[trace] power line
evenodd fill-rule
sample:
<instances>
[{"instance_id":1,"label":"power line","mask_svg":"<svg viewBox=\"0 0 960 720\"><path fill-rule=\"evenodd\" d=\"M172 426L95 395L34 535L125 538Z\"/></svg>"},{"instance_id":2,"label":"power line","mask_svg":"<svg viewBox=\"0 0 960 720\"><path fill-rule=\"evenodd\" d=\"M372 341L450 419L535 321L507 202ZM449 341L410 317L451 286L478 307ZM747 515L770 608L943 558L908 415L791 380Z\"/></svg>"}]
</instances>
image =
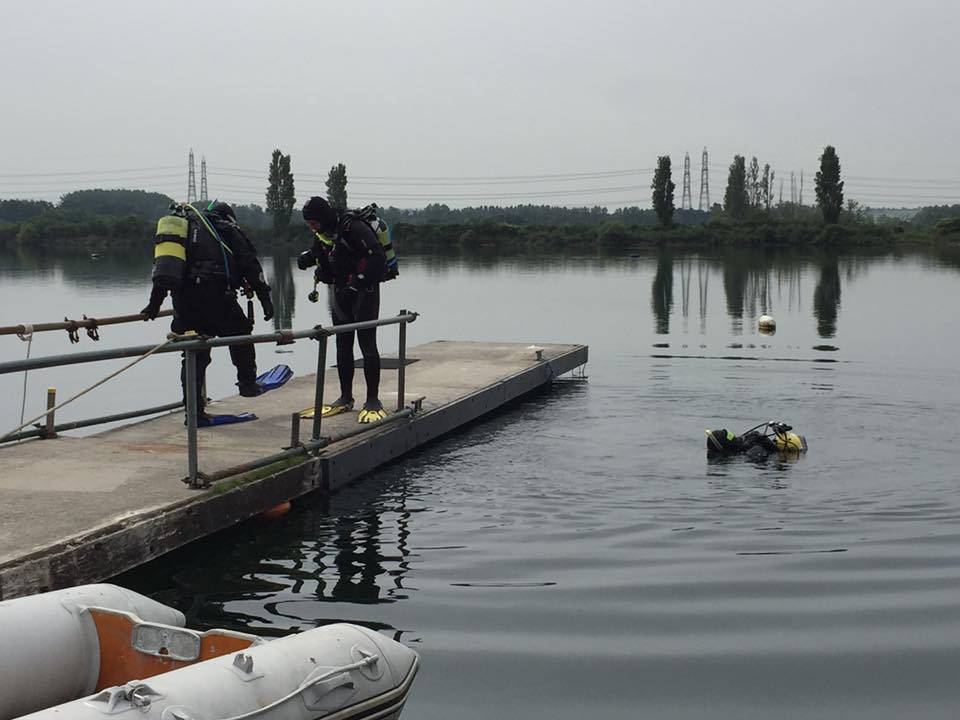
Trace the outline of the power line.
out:
<instances>
[{"instance_id":1,"label":"power line","mask_svg":"<svg viewBox=\"0 0 960 720\"><path fill-rule=\"evenodd\" d=\"M609 179L633 176L639 173L616 173L597 174L586 177L559 177L548 180L521 180L513 179L491 180L470 180L454 179L442 181L438 180L429 180L425 181L409 180L382 181L365 179L361 177L347 177L350 185L365 185L389 187L395 186L402 187L461 186L507 185L514 184L547 183L574 182L590 179ZM237 173L231 173L211 170L210 175L216 177L230 177L240 179L259 179L263 176ZM320 176L311 176L300 172L296 177L301 180L314 178L319 181Z\"/></svg>"},{"instance_id":2,"label":"power line","mask_svg":"<svg viewBox=\"0 0 960 720\"><path fill-rule=\"evenodd\" d=\"M525 192L460 193L389 193L389 197L408 199L435 199L439 201L444 198L469 199L527 197L571 196L589 194L601 194L621 192L634 192L646 189L645 185L629 185L627 186L554 190L533 190ZM246 187L225 185L221 188L225 190L259 192Z\"/></svg>"},{"instance_id":3,"label":"power line","mask_svg":"<svg viewBox=\"0 0 960 720\"><path fill-rule=\"evenodd\" d=\"M35 173L0 173L0 177L49 177L72 176L112 174L119 174L133 172L144 172L162 170L178 170L182 172L182 166L178 165L160 166L141 168L135 168L103 170L70 171Z\"/></svg>"},{"instance_id":4,"label":"power line","mask_svg":"<svg viewBox=\"0 0 960 720\"><path fill-rule=\"evenodd\" d=\"M384 182L419 183L447 182L496 183L507 181L552 181L617 177L653 173L656 168L633 168L635 169L614 170L574 173L534 175L476 176L374 176L348 175L349 182L362 181L369 182L380 181ZM211 174L239 173L238 176L267 177L263 171L240 168L220 168L219 170L211 169ZM327 180L328 174L296 173L297 178Z\"/></svg>"},{"instance_id":5,"label":"power line","mask_svg":"<svg viewBox=\"0 0 960 720\"><path fill-rule=\"evenodd\" d=\"M0 180L0 187L8 186L30 190L36 190L49 189L54 190L66 187L73 187L88 181L82 180L77 180L70 182L65 181L51 186L48 180L21 181L5 180ZM90 180L89 182L111 184L133 182L149 182L162 181L168 178L182 178L182 169L177 172L143 177L129 177L112 179L108 178ZM40 182L39 186L34 184Z\"/></svg>"}]
</instances>

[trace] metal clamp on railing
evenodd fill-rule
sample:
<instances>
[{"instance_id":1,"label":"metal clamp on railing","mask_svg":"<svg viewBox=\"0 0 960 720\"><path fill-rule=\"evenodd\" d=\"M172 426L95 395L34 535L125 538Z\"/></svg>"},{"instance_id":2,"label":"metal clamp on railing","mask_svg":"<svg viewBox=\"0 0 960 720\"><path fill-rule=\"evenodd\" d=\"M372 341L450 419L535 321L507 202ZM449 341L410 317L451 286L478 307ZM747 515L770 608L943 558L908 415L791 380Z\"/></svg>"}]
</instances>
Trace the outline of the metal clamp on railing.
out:
<instances>
[{"instance_id":1,"label":"metal clamp on railing","mask_svg":"<svg viewBox=\"0 0 960 720\"><path fill-rule=\"evenodd\" d=\"M87 324L86 327L86 331L89 338L94 341L99 341L100 339L98 328L98 321L94 318L89 318L84 314L84 320Z\"/></svg>"},{"instance_id":2,"label":"metal clamp on railing","mask_svg":"<svg viewBox=\"0 0 960 720\"><path fill-rule=\"evenodd\" d=\"M64 317L65 329L68 335L69 340L71 344L79 343L79 331L76 322Z\"/></svg>"}]
</instances>

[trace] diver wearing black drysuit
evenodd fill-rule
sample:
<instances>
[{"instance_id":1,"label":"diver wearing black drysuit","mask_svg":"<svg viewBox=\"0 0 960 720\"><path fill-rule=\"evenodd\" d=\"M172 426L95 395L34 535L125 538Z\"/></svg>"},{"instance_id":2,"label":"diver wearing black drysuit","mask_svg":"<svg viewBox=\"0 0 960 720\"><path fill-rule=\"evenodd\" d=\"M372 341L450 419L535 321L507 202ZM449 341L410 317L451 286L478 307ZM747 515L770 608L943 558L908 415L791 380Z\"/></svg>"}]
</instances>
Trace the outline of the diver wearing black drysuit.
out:
<instances>
[{"instance_id":1,"label":"diver wearing black drysuit","mask_svg":"<svg viewBox=\"0 0 960 720\"><path fill-rule=\"evenodd\" d=\"M178 335L192 330L203 336L237 336L251 334L253 325L238 302L236 293L249 287L258 297L266 320L272 319L274 311L269 286L266 282L254 246L237 225L234 211L227 203L208 204L188 212L189 228L186 246L186 269L183 285L171 290L174 312L171 330ZM248 398L262 393L256 382L256 363L254 345L230 345L229 351L237 373L239 393ZM202 421L205 403L205 371L211 360L209 349L197 352L197 405ZM155 283L148 304L141 312L151 319L156 317L167 291ZM181 387L186 387L185 358L181 368Z\"/></svg>"},{"instance_id":2,"label":"diver wearing black drysuit","mask_svg":"<svg viewBox=\"0 0 960 720\"><path fill-rule=\"evenodd\" d=\"M303 217L316 236L313 246L298 257L298 267L305 269L316 265L315 276L319 282L330 285L330 311L334 326L378 319L380 298L379 284L383 280L386 261L384 249L370 225L360 218L332 207L323 198L314 196L303 206ZM374 422L386 416L379 395L381 363L376 341L376 327L355 332L363 359L363 369L366 386L366 401L358 417L359 423ZM336 411L353 409L352 385L354 377L353 332L336 334L337 362L340 396L330 407Z\"/></svg>"}]
</instances>

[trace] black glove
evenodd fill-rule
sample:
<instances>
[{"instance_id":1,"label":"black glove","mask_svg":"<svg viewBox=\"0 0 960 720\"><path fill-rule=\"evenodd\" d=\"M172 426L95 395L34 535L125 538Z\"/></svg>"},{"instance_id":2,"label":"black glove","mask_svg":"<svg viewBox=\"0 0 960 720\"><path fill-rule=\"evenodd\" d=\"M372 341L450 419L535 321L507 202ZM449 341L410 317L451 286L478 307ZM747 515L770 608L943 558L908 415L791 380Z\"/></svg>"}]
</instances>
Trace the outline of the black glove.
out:
<instances>
[{"instance_id":1,"label":"black glove","mask_svg":"<svg viewBox=\"0 0 960 720\"><path fill-rule=\"evenodd\" d=\"M314 278L316 283L320 283L328 285L333 283L333 277L329 270L329 269L319 266L314 270Z\"/></svg>"},{"instance_id":2,"label":"black glove","mask_svg":"<svg viewBox=\"0 0 960 720\"><path fill-rule=\"evenodd\" d=\"M317 260L312 251L308 250L300 253L297 259L297 265L300 270L305 270L317 264Z\"/></svg>"},{"instance_id":3,"label":"black glove","mask_svg":"<svg viewBox=\"0 0 960 720\"><path fill-rule=\"evenodd\" d=\"M274 315L274 306L272 302L269 290L257 292L257 295L263 310L264 320L267 321L271 320Z\"/></svg>"},{"instance_id":4,"label":"black glove","mask_svg":"<svg viewBox=\"0 0 960 720\"><path fill-rule=\"evenodd\" d=\"M148 305L140 311L140 314L145 315L145 320L154 320L158 316L163 301L167 294L167 290L162 290L154 286L149 299Z\"/></svg>"}]
</instances>

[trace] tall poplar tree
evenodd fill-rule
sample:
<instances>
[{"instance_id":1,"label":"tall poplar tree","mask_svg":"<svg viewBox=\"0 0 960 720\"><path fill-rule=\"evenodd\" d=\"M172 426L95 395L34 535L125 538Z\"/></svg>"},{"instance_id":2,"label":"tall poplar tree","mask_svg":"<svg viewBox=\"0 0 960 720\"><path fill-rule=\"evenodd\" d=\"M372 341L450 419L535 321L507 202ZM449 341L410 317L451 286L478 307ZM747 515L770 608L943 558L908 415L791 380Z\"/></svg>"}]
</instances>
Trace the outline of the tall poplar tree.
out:
<instances>
[{"instance_id":1,"label":"tall poplar tree","mask_svg":"<svg viewBox=\"0 0 960 720\"><path fill-rule=\"evenodd\" d=\"M652 203L660 224L664 228L670 227L674 210L674 192L675 186L671 178L671 160L669 156L659 156L658 161L651 186L652 190Z\"/></svg>"},{"instance_id":2,"label":"tall poplar tree","mask_svg":"<svg viewBox=\"0 0 960 720\"><path fill-rule=\"evenodd\" d=\"M278 149L274 149L268 171L268 187L266 195L266 210L272 216L274 231L279 234L285 232L289 227L292 211L296 202L290 155L285 155Z\"/></svg>"},{"instance_id":3,"label":"tall poplar tree","mask_svg":"<svg viewBox=\"0 0 960 720\"><path fill-rule=\"evenodd\" d=\"M843 204L843 188L844 184L840 179L840 163L834 147L827 145L820 158L820 168L815 177L815 187L817 203L821 210L825 223L837 223Z\"/></svg>"},{"instance_id":4,"label":"tall poplar tree","mask_svg":"<svg viewBox=\"0 0 960 720\"><path fill-rule=\"evenodd\" d=\"M749 201L747 193L745 159L740 155L735 155L734 160L729 169L728 180L724 197L724 209L733 219L740 219L745 216Z\"/></svg>"},{"instance_id":5,"label":"tall poplar tree","mask_svg":"<svg viewBox=\"0 0 960 720\"><path fill-rule=\"evenodd\" d=\"M345 209L347 206L347 177L345 165L343 163L339 163L331 167L326 185L327 189L327 200L333 206Z\"/></svg>"},{"instance_id":6,"label":"tall poplar tree","mask_svg":"<svg viewBox=\"0 0 960 720\"><path fill-rule=\"evenodd\" d=\"M747 184L749 203L750 207L755 208L760 208L761 190L761 180L760 169L758 160L755 155L751 160L747 174Z\"/></svg>"}]
</instances>

